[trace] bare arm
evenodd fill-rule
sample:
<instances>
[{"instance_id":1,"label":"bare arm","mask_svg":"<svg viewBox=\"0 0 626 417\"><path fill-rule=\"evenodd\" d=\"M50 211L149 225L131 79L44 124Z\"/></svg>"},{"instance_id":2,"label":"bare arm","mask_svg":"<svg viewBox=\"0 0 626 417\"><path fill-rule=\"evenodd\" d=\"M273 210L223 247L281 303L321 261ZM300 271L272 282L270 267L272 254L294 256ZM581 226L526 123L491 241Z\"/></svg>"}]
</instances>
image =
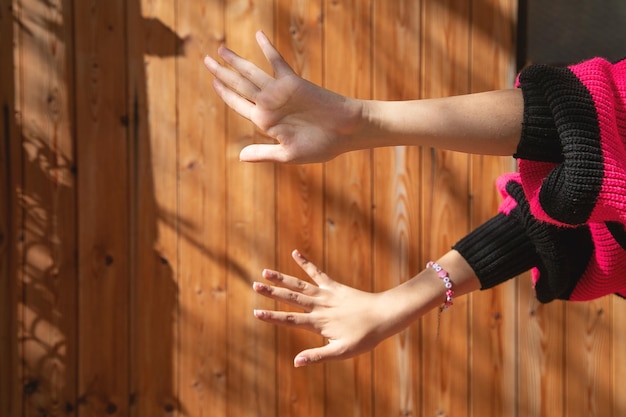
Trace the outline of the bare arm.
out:
<instances>
[{"instance_id":1,"label":"bare arm","mask_svg":"<svg viewBox=\"0 0 626 417\"><path fill-rule=\"evenodd\" d=\"M274 75L270 75L223 46L217 51L228 67L207 56L204 63L214 76L214 88L225 103L278 142L273 145L251 145L243 149L240 156L243 161L264 161L302 163L327 161L342 153L359 149L387 146L407 145L426 146L472 153L500 155L514 154L520 136L523 106L521 91L513 89L435 99L390 102L386 101L362 100L342 96L311 83L299 77L280 55L264 34L258 32L257 41L273 69Z\"/></svg>"},{"instance_id":2,"label":"bare arm","mask_svg":"<svg viewBox=\"0 0 626 417\"><path fill-rule=\"evenodd\" d=\"M494 155L512 155L515 151L520 138L523 112L523 101L521 89L509 89L434 99L406 101L363 101L366 118L359 136L364 143L369 143L370 147L396 145L410 145L425 146L470 153Z\"/></svg>"},{"instance_id":3,"label":"bare arm","mask_svg":"<svg viewBox=\"0 0 626 417\"><path fill-rule=\"evenodd\" d=\"M273 285L254 283L253 288L259 294L302 309L303 313L261 310L254 310L255 317L267 322L310 331L319 334L329 341L325 346L308 349L298 354L294 360L296 367L333 360L352 357L372 349L383 340L401 331L429 311L441 305L445 300L446 289L433 269L426 269L411 279L396 287L380 293L369 293L346 286L334 281L295 250L292 257L317 285L275 271L265 270L262 275ZM478 289L480 285L473 271L457 251L450 251L437 261L449 272L456 297Z\"/></svg>"}]
</instances>

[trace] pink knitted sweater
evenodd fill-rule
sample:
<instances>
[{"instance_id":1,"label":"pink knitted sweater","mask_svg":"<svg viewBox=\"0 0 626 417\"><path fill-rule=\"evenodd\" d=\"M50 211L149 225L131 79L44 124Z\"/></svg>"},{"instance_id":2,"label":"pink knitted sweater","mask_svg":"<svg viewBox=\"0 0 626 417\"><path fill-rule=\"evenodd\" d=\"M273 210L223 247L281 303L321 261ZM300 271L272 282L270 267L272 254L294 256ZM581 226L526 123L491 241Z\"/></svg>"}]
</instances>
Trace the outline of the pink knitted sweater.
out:
<instances>
[{"instance_id":1,"label":"pink knitted sweater","mask_svg":"<svg viewBox=\"0 0 626 417\"><path fill-rule=\"evenodd\" d=\"M454 246L474 269L484 289L491 287L532 268L537 298L544 303L556 298L578 301L588 300L614 293L626 296L626 60L613 63L597 58L569 67L531 66L519 73L518 84L524 95L524 117L521 137L516 154L519 172L501 176L497 185L504 198L499 214L464 238Z\"/></svg>"}]
</instances>

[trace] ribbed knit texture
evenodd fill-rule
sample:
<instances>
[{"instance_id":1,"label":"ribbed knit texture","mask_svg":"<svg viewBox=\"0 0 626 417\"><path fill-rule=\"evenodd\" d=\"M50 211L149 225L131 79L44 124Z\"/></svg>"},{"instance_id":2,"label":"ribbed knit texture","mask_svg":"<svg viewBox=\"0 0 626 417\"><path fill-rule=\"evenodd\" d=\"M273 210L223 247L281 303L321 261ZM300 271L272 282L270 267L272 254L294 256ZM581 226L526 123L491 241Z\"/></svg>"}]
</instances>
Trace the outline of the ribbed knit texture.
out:
<instances>
[{"instance_id":1,"label":"ribbed knit texture","mask_svg":"<svg viewBox=\"0 0 626 417\"><path fill-rule=\"evenodd\" d=\"M604 223L592 223L589 226L595 248L593 255L588 264L585 272L580 278L569 299L573 301L580 301L591 300L607 294L616 293L622 295L626 295L626 252L616 241Z\"/></svg>"},{"instance_id":2,"label":"ribbed knit texture","mask_svg":"<svg viewBox=\"0 0 626 417\"><path fill-rule=\"evenodd\" d=\"M626 85L626 61L613 65L603 59L595 59L567 68L556 68L545 66L532 66L520 74L519 82L523 92L526 105L522 137L517 154L522 181L533 212L538 219L564 226L582 225L589 222L610 221L626 222L626 171L625 167L626 155Z\"/></svg>"},{"instance_id":3,"label":"ribbed knit texture","mask_svg":"<svg viewBox=\"0 0 626 417\"><path fill-rule=\"evenodd\" d=\"M539 258L535 252L535 248L522 226L514 219L501 213L489 220L457 243L453 248L459 252L470 265L474 271L480 271L481 289L491 288L528 270L538 264Z\"/></svg>"},{"instance_id":4,"label":"ribbed knit texture","mask_svg":"<svg viewBox=\"0 0 626 417\"><path fill-rule=\"evenodd\" d=\"M498 187L504 198L499 214L455 245L477 274L483 288L489 288L532 267L537 298L544 303L554 299L589 300L613 293L626 294L626 131L626 61L613 64L601 59L595 59L566 68L534 65L522 71L518 79L524 98L524 114L521 139L515 156L518 160L519 173L503 175L498 182Z\"/></svg>"}]
</instances>

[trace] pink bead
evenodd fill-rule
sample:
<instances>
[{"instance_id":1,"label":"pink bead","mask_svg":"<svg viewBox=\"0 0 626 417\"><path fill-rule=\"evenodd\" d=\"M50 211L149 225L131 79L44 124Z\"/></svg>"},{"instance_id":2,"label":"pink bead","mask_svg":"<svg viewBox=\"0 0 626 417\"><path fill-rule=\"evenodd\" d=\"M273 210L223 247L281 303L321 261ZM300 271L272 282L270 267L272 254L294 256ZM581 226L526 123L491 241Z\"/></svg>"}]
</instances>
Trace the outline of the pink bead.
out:
<instances>
[{"instance_id":1,"label":"pink bead","mask_svg":"<svg viewBox=\"0 0 626 417\"><path fill-rule=\"evenodd\" d=\"M430 260L426 265L427 268L431 268L436 272L438 276L443 282L446 289L445 296L446 294L446 301L440 307L440 311L443 311L453 305L453 298L454 292L452 288L453 284L450 279L448 272L444 269L438 264Z\"/></svg>"}]
</instances>

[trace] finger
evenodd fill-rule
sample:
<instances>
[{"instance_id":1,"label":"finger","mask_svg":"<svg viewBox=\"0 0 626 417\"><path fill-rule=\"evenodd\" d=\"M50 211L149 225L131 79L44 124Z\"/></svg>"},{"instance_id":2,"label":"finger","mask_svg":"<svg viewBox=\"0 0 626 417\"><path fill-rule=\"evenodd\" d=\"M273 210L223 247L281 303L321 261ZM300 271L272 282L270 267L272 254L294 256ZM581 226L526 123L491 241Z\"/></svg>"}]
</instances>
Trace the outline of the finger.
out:
<instances>
[{"instance_id":1,"label":"finger","mask_svg":"<svg viewBox=\"0 0 626 417\"><path fill-rule=\"evenodd\" d=\"M274 79L274 78L249 61L241 57L233 51L223 46L218 49L218 53L227 63L244 77L261 89Z\"/></svg>"},{"instance_id":2,"label":"finger","mask_svg":"<svg viewBox=\"0 0 626 417\"><path fill-rule=\"evenodd\" d=\"M315 304L311 297L298 292L283 288L272 286L257 282L254 282L253 287L254 291L261 295L265 296L269 298L301 309L307 312L311 312Z\"/></svg>"},{"instance_id":3,"label":"finger","mask_svg":"<svg viewBox=\"0 0 626 417\"><path fill-rule=\"evenodd\" d=\"M206 56L204 60L205 65L214 76L223 84L241 96L249 100L254 102L257 94L260 91L258 87L240 74L221 65L211 57Z\"/></svg>"},{"instance_id":4,"label":"finger","mask_svg":"<svg viewBox=\"0 0 626 417\"><path fill-rule=\"evenodd\" d=\"M252 144L244 147L240 153L240 160L246 162L287 162L287 155L282 145L278 144Z\"/></svg>"},{"instance_id":5,"label":"finger","mask_svg":"<svg viewBox=\"0 0 626 417\"><path fill-rule=\"evenodd\" d=\"M328 287L333 285L335 282L316 266L302 255L297 249L292 252L292 257L305 272L321 287Z\"/></svg>"},{"instance_id":6,"label":"finger","mask_svg":"<svg viewBox=\"0 0 626 417\"><path fill-rule=\"evenodd\" d=\"M346 357L345 350L337 343L332 342L324 346L303 351L296 356L294 360L294 367L300 367L318 363L321 363L336 359L341 359Z\"/></svg>"},{"instance_id":7,"label":"finger","mask_svg":"<svg viewBox=\"0 0 626 417\"><path fill-rule=\"evenodd\" d=\"M254 315L255 317L265 322L288 327L298 328L302 328L310 330L314 329L311 323L310 315L307 313L303 313L279 311L259 310L254 309Z\"/></svg>"},{"instance_id":8,"label":"finger","mask_svg":"<svg viewBox=\"0 0 626 417\"><path fill-rule=\"evenodd\" d=\"M289 275L283 274L279 272L265 269L262 274L265 279L280 286L296 292L311 296L315 295L319 292L317 286Z\"/></svg>"},{"instance_id":9,"label":"finger","mask_svg":"<svg viewBox=\"0 0 626 417\"><path fill-rule=\"evenodd\" d=\"M277 49L273 45L267 37L262 31L258 31L256 35L257 42L261 48L266 58L270 63L277 77L278 76L282 76L294 73L294 71L284 59Z\"/></svg>"},{"instance_id":10,"label":"finger","mask_svg":"<svg viewBox=\"0 0 626 417\"><path fill-rule=\"evenodd\" d=\"M222 82L217 79L216 78L213 82L214 88L219 97L231 108L246 119L250 120L254 104L240 95L225 86Z\"/></svg>"}]
</instances>

